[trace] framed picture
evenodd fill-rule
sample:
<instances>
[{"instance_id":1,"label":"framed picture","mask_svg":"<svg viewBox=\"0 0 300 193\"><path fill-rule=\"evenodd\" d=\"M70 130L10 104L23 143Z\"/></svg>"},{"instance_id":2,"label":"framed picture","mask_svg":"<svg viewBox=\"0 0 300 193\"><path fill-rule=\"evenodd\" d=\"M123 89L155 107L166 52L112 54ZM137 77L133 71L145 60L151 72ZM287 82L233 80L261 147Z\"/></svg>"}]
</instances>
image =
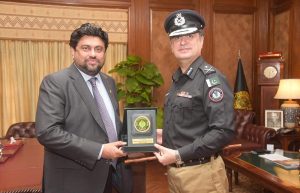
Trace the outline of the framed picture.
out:
<instances>
[{"instance_id":1,"label":"framed picture","mask_svg":"<svg viewBox=\"0 0 300 193\"><path fill-rule=\"evenodd\" d=\"M283 111L281 110L265 110L265 127L272 128L276 130L281 129L279 128L283 128Z\"/></svg>"}]
</instances>

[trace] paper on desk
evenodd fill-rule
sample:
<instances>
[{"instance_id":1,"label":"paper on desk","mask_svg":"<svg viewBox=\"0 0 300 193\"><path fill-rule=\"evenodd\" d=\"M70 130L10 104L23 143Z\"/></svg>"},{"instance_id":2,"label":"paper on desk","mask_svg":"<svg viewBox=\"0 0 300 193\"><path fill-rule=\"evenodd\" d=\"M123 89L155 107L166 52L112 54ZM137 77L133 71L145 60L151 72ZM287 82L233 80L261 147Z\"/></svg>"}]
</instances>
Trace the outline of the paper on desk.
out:
<instances>
[{"instance_id":1,"label":"paper on desk","mask_svg":"<svg viewBox=\"0 0 300 193\"><path fill-rule=\"evenodd\" d=\"M290 160L291 158L286 157L275 153L273 154L266 154L260 155L258 156L272 161L279 160L277 161L284 160Z\"/></svg>"}]
</instances>

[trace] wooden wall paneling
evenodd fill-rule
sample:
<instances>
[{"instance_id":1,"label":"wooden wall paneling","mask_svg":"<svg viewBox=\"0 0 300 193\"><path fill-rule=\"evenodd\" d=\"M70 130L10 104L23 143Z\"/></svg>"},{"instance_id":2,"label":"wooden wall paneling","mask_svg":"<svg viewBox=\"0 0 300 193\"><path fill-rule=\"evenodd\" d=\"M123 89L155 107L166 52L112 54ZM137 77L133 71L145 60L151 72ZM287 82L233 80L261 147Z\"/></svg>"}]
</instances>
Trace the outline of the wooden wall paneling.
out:
<instances>
[{"instance_id":1,"label":"wooden wall paneling","mask_svg":"<svg viewBox=\"0 0 300 193\"><path fill-rule=\"evenodd\" d=\"M198 8L199 3L197 2L200 0L184 0L186 1L178 0L171 0L173 1L167 0L149 0L151 9L156 10L169 10L170 12L175 10L182 9L192 9L197 10Z\"/></svg>"},{"instance_id":2,"label":"wooden wall paneling","mask_svg":"<svg viewBox=\"0 0 300 193\"><path fill-rule=\"evenodd\" d=\"M223 72L227 78L233 90L234 86L237 68L238 55L238 51L241 50L241 56L243 64L244 72L246 77L247 83L249 89L250 95L252 94L253 80L252 81L253 65L253 45L254 35L253 31L254 27L254 20L253 14L242 14L220 13L214 13L214 27L213 50L214 58L213 65Z\"/></svg>"},{"instance_id":3,"label":"wooden wall paneling","mask_svg":"<svg viewBox=\"0 0 300 193\"><path fill-rule=\"evenodd\" d=\"M256 3L257 10L255 13L255 37L254 54L253 58L254 58L255 65L253 65L253 87L252 102L253 108L256 114L255 122L258 124L260 120L259 121L260 115L260 103L261 105L260 96L260 91L258 87L257 80L258 80L257 71L257 67L256 62L258 58L258 53L266 51L269 51L269 44L270 24L269 26L270 16L269 9L270 5L269 0L257 0Z\"/></svg>"},{"instance_id":4,"label":"wooden wall paneling","mask_svg":"<svg viewBox=\"0 0 300 193\"><path fill-rule=\"evenodd\" d=\"M300 19L299 21L300 13L300 0L272 0L271 3L271 14L272 18L270 23L272 26L272 30L270 34L270 47L274 49L276 48L283 47L283 53L286 62L285 67L285 71L284 78L300 78L300 54L299 56L300 48L299 46L300 42ZM284 38L277 42L281 34Z\"/></svg>"},{"instance_id":5,"label":"wooden wall paneling","mask_svg":"<svg viewBox=\"0 0 300 193\"><path fill-rule=\"evenodd\" d=\"M226 13L236 13L251 14L255 11L256 7L255 6L255 0L242 0L244 1L238 0L215 0L214 3L214 10L215 12Z\"/></svg>"},{"instance_id":6,"label":"wooden wall paneling","mask_svg":"<svg viewBox=\"0 0 300 193\"><path fill-rule=\"evenodd\" d=\"M212 53L213 47L213 28L214 24L213 21L213 1L201 0L199 0L199 11L200 13L204 18L206 24L205 31L205 37L202 51L202 55L208 63L212 64L213 62L213 51Z\"/></svg>"},{"instance_id":7,"label":"wooden wall paneling","mask_svg":"<svg viewBox=\"0 0 300 193\"><path fill-rule=\"evenodd\" d=\"M274 97L277 91L278 87L279 86L275 85L273 86L267 86L269 87L263 86L261 87L262 91L261 90L262 95L261 98L262 99L261 104L265 104L262 106L262 105L258 108L260 108L260 115L256 115L256 117L260 119L259 122L260 125L264 125L264 114L265 110L275 110L279 109L280 105L280 101L279 100L275 100Z\"/></svg>"},{"instance_id":8,"label":"wooden wall paneling","mask_svg":"<svg viewBox=\"0 0 300 193\"><path fill-rule=\"evenodd\" d=\"M292 5L294 0L271 0L271 9L274 15L275 14L276 14L287 10L291 8Z\"/></svg>"},{"instance_id":9,"label":"wooden wall paneling","mask_svg":"<svg viewBox=\"0 0 300 193\"><path fill-rule=\"evenodd\" d=\"M271 27L270 32L270 51L272 51L277 50L282 52L285 62L284 71L284 75L283 73L284 78L288 78L289 77L290 65L290 50L291 48L290 41L291 28L290 30L291 24L291 19L290 21L291 14L292 0L286 0L282 1L276 0L272 0L270 4L270 17L271 15L270 23Z\"/></svg>"},{"instance_id":10,"label":"wooden wall paneling","mask_svg":"<svg viewBox=\"0 0 300 193\"><path fill-rule=\"evenodd\" d=\"M290 64L290 40L289 42L290 36L290 29L291 31L290 24L290 10L286 10L286 11L279 13L274 16L274 27L273 42L274 42L272 50L277 51L281 51L284 59L285 61L285 66L284 73L285 77L288 77L288 73Z\"/></svg>"},{"instance_id":11,"label":"wooden wall paneling","mask_svg":"<svg viewBox=\"0 0 300 193\"><path fill-rule=\"evenodd\" d=\"M171 78L174 71L178 68L176 60L171 51L170 47L169 38L167 34L164 29L164 23L165 19L169 13L169 11L152 10L151 13L152 26L151 31L151 61L155 63L162 74L164 80L164 84L160 87L154 90L154 94L153 99L156 105L162 107L164 102L164 97L168 90L171 84L172 80Z\"/></svg>"},{"instance_id":12,"label":"wooden wall paneling","mask_svg":"<svg viewBox=\"0 0 300 193\"><path fill-rule=\"evenodd\" d=\"M142 57L146 60L150 60L150 14L149 1L147 0L132 0L131 2L131 6L129 10L129 20L128 49L128 53L134 55L138 55Z\"/></svg>"},{"instance_id":13,"label":"wooden wall paneling","mask_svg":"<svg viewBox=\"0 0 300 193\"><path fill-rule=\"evenodd\" d=\"M300 15L300 1L298 0L294 0L293 3L292 13L291 18L291 27L292 25L291 34L291 40L290 45L291 43L290 56L290 69L289 76L292 78L300 78L300 33L300 19L299 21Z\"/></svg>"},{"instance_id":14,"label":"wooden wall paneling","mask_svg":"<svg viewBox=\"0 0 300 193\"><path fill-rule=\"evenodd\" d=\"M237 65L238 50L241 50L241 55L245 74L250 94L253 94L252 88L254 83L253 76L254 62L253 55L255 35L255 25L254 14L256 10L256 0L246 0L242 1L236 0L215 0L213 6L213 43L213 64L223 72L227 77L233 90L236 75Z\"/></svg>"},{"instance_id":15,"label":"wooden wall paneling","mask_svg":"<svg viewBox=\"0 0 300 193\"><path fill-rule=\"evenodd\" d=\"M269 26L270 15L268 11L269 9L269 0L258 0L256 1L257 5L256 4L257 8L255 14L255 37L256 35L255 42L255 58L257 58L259 52L268 51L269 49L269 38L270 30L269 32L270 24Z\"/></svg>"}]
</instances>

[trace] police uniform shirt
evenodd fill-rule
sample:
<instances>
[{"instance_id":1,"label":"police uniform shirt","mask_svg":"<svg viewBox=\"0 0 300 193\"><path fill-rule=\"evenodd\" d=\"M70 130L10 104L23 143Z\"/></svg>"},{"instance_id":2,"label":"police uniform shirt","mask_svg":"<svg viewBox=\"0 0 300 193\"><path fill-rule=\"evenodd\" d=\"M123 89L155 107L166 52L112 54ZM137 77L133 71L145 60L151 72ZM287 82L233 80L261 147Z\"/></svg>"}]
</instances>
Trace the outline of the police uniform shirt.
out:
<instances>
[{"instance_id":1,"label":"police uniform shirt","mask_svg":"<svg viewBox=\"0 0 300 193\"><path fill-rule=\"evenodd\" d=\"M164 118L163 141L163 146L173 149L178 149L183 161L209 156L221 150L234 136L234 126L233 93L225 77L216 69L204 61L202 57L198 57L189 68L186 73L182 73L179 68L173 75L173 83L169 91L166 96L164 107Z\"/></svg>"}]
</instances>

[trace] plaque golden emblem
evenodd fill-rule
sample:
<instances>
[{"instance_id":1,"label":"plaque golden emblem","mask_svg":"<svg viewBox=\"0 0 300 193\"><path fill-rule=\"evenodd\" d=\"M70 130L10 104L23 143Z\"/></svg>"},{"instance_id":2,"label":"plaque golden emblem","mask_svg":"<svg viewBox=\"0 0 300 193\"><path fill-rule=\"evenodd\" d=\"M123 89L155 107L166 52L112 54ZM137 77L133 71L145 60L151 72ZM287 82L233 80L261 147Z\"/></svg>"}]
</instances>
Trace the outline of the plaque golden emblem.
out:
<instances>
[{"instance_id":1,"label":"plaque golden emblem","mask_svg":"<svg viewBox=\"0 0 300 193\"><path fill-rule=\"evenodd\" d=\"M151 126L151 122L149 118L145 116L138 116L134 121L134 126L136 130L137 131L143 133L144 133L150 130Z\"/></svg>"}]
</instances>

